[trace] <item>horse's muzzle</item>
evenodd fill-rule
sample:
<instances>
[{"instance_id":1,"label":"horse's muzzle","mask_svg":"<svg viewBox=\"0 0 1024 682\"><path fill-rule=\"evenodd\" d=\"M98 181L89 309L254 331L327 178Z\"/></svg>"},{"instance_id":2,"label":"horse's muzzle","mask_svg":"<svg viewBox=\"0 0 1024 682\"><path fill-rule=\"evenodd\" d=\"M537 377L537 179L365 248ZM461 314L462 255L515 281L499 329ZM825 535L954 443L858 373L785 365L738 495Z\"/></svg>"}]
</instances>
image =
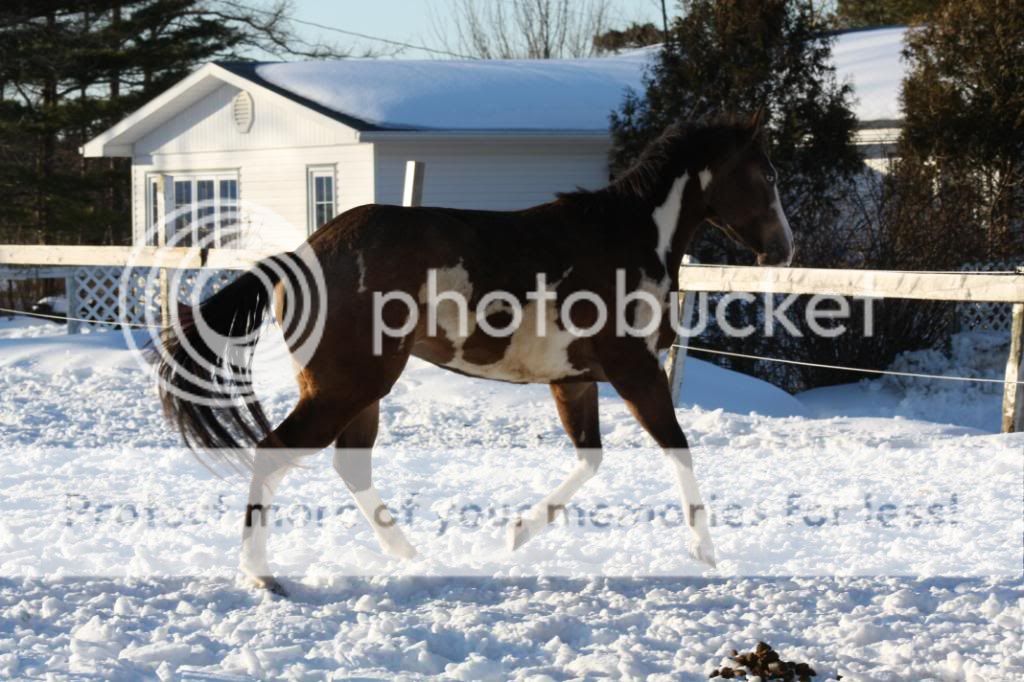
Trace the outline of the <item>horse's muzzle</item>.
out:
<instances>
[{"instance_id":1,"label":"horse's muzzle","mask_svg":"<svg viewBox=\"0 0 1024 682\"><path fill-rule=\"evenodd\" d=\"M773 243L765 252L757 254L757 265L778 266L788 267L792 261L795 250L794 246L788 241L780 241Z\"/></svg>"}]
</instances>

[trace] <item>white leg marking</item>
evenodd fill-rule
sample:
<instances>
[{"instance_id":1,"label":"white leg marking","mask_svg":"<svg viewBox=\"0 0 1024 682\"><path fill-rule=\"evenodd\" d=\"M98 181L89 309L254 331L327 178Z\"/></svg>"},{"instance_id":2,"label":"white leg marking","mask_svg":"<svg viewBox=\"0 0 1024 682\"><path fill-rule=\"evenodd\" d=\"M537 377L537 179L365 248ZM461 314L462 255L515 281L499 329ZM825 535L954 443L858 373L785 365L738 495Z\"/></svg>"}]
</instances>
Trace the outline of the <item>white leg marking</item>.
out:
<instances>
[{"instance_id":1,"label":"white leg marking","mask_svg":"<svg viewBox=\"0 0 1024 682\"><path fill-rule=\"evenodd\" d=\"M416 558L417 552L409 542L382 500L376 489L372 485L369 489L351 493L361 512L370 524L373 531L383 552L391 556L406 559Z\"/></svg>"},{"instance_id":2,"label":"white leg marking","mask_svg":"<svg viewBox=\"0 0 1024 682\"><path fill-rule=\"evenodd\" d=\"M556 519L576 492L595 475L602 460L602 450L595 448L578 450L579 460L573 470L563 482L509 527L507 544L510 551L517 549Z\"/></svg>"},{"instance_id":3,"label":"white leg marking","mask_svg":"<svg viewBox=\"0 0 1024 682\"><path fill-rule=\"evenodd\" d=\"M697 560L713 568L716 566L715 555L708 524L709 514L702 500L692 466L692 459L689 449L671 449L666 451L676 475L684 513L692 535L690 553Z\"/></svg>"},{"instance_id":4,"label":"white leg marking","mask_svg":"<svg viewBox=\"0 0 1024 682\"><path fill-rule=\"evenodd\" d=\"M254 579L269 578L271 574L268 561L266 547L269 527L271 522L270 511L276 489L287 472L300 457L281 451L269 450L256 453L253 475L250 486L243 532L240 567L243 572Z\"/></svg>"},{"instance_id":5,"label":"white leg marking","mask_svg":"<svg viewBox=\"0 0 1024 682\"><path fill-rule=\"evenodd\" d=\"M370 525L383 552L399 558L412 559L418 554L415 549L409 542L382 500L378 492L371 483L371 449L346 449L335 451L333 464L352 494L357 506Z\"/></svg>"},{"instance_id":6,"label":"white leg marking","mask_svg":"<svg viewBox=\"0 0 1024 682\"><path fill-rule=\"evenodd\" d=\"M709 168L704 170L700 171L698 175L701 188L702 191L705 190L710 183L712 179L712 174Z\"/></svg>"}]
</instances>

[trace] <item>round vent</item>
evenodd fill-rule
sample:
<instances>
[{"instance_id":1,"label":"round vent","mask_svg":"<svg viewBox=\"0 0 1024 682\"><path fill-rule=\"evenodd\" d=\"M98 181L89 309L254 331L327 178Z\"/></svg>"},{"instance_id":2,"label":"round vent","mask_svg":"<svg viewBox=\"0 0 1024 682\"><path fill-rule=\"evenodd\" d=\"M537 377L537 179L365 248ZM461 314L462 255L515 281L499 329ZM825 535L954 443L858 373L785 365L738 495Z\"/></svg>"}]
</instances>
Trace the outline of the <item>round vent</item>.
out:
<instances>
[{"instance_id":1,"label":"round vent","mask_svg":"<svg viewBox=\"0 0 1024 682\"><path fill-rule=\"evenodd\" d=\"M241 91L235 97L233 101L233 116L236 127L240 133L247 133L252 127L254 110L252 97L247 91Z\"/></svg>"}]
</instances>

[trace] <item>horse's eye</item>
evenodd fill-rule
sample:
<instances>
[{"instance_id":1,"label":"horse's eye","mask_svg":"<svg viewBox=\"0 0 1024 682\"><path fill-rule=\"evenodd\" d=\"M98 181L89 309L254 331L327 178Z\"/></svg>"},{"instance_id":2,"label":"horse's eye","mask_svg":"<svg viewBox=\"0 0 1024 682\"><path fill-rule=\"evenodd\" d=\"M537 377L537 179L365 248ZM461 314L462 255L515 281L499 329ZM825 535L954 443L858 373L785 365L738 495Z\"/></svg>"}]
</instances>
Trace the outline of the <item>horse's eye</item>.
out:
<instances>
[{"instance_id":1,"label":"horse's eye","mask_svg":"<svg viewBox=\"0 0 1024 682\"><path fill-rule=\"evenodd\" d=\"M769 184L774 185L776 181L776 177L774 173L769 172L765 174L765 179Z\"/></svg>"}]
</instances>

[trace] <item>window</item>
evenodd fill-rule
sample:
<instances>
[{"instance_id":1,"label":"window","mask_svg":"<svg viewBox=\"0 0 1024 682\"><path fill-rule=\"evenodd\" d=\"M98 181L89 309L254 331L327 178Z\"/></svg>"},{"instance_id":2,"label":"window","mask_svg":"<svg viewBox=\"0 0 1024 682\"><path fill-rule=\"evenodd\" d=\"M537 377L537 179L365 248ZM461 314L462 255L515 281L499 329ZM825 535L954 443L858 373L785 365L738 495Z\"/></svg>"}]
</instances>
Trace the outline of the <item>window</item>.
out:
<instances>
[{"instance_id":1,"label":"window","mask_svg":"<svg viewBox=\"0 0 1024 682\"><path fill-rule=\"evenodd\" d=\"M159 228L160 215L159 204L160 196L158 180L158 176L151 175L147 176L148 196L148 215L149 219L146 227L145 240L146 245L153 246L157 245L157 231Z\"/></svg>"},{"instance_id":2,"label":"window","mask_svg":"<svg viewBox=\"0 0 1024 682\"><path fill-rule=\"evenodd\" d=\"M236 173L203 173L199 174L164 174L165 192L165 216L174 216L173 221L166 224L165 243L185 247L200 245L206 248L228 246L237 242L238 206L238 182ZM161 220L158 176L149 176L148 208L147 212L151 226L146 242L153 244L157 226Z\"/></svg>"},{"instance_id":3,"label":"window","mask_svg":"<svg viewBox=\"0 0 1024 682\"><path fill-rule=\"evenodd\" d=\"M219 242L221 246L228 246L236 241L239 235L236 227L238 211L237 201L238 197L238 184L237 179L220 179L219 184L220 210L219 217L221 233Z\"/></svg>"},{"instance_id":4,"label":"window","mask_svg":"<svg viewBox=\"0 0 1024 682\"><path fill-rule=\"evenodd\" d=\"M307 180L308 190L308 202L309 232L311 233L332 219L335 215L335 167L331 166L309 167Z\"/></svg>"}]
</instances>

